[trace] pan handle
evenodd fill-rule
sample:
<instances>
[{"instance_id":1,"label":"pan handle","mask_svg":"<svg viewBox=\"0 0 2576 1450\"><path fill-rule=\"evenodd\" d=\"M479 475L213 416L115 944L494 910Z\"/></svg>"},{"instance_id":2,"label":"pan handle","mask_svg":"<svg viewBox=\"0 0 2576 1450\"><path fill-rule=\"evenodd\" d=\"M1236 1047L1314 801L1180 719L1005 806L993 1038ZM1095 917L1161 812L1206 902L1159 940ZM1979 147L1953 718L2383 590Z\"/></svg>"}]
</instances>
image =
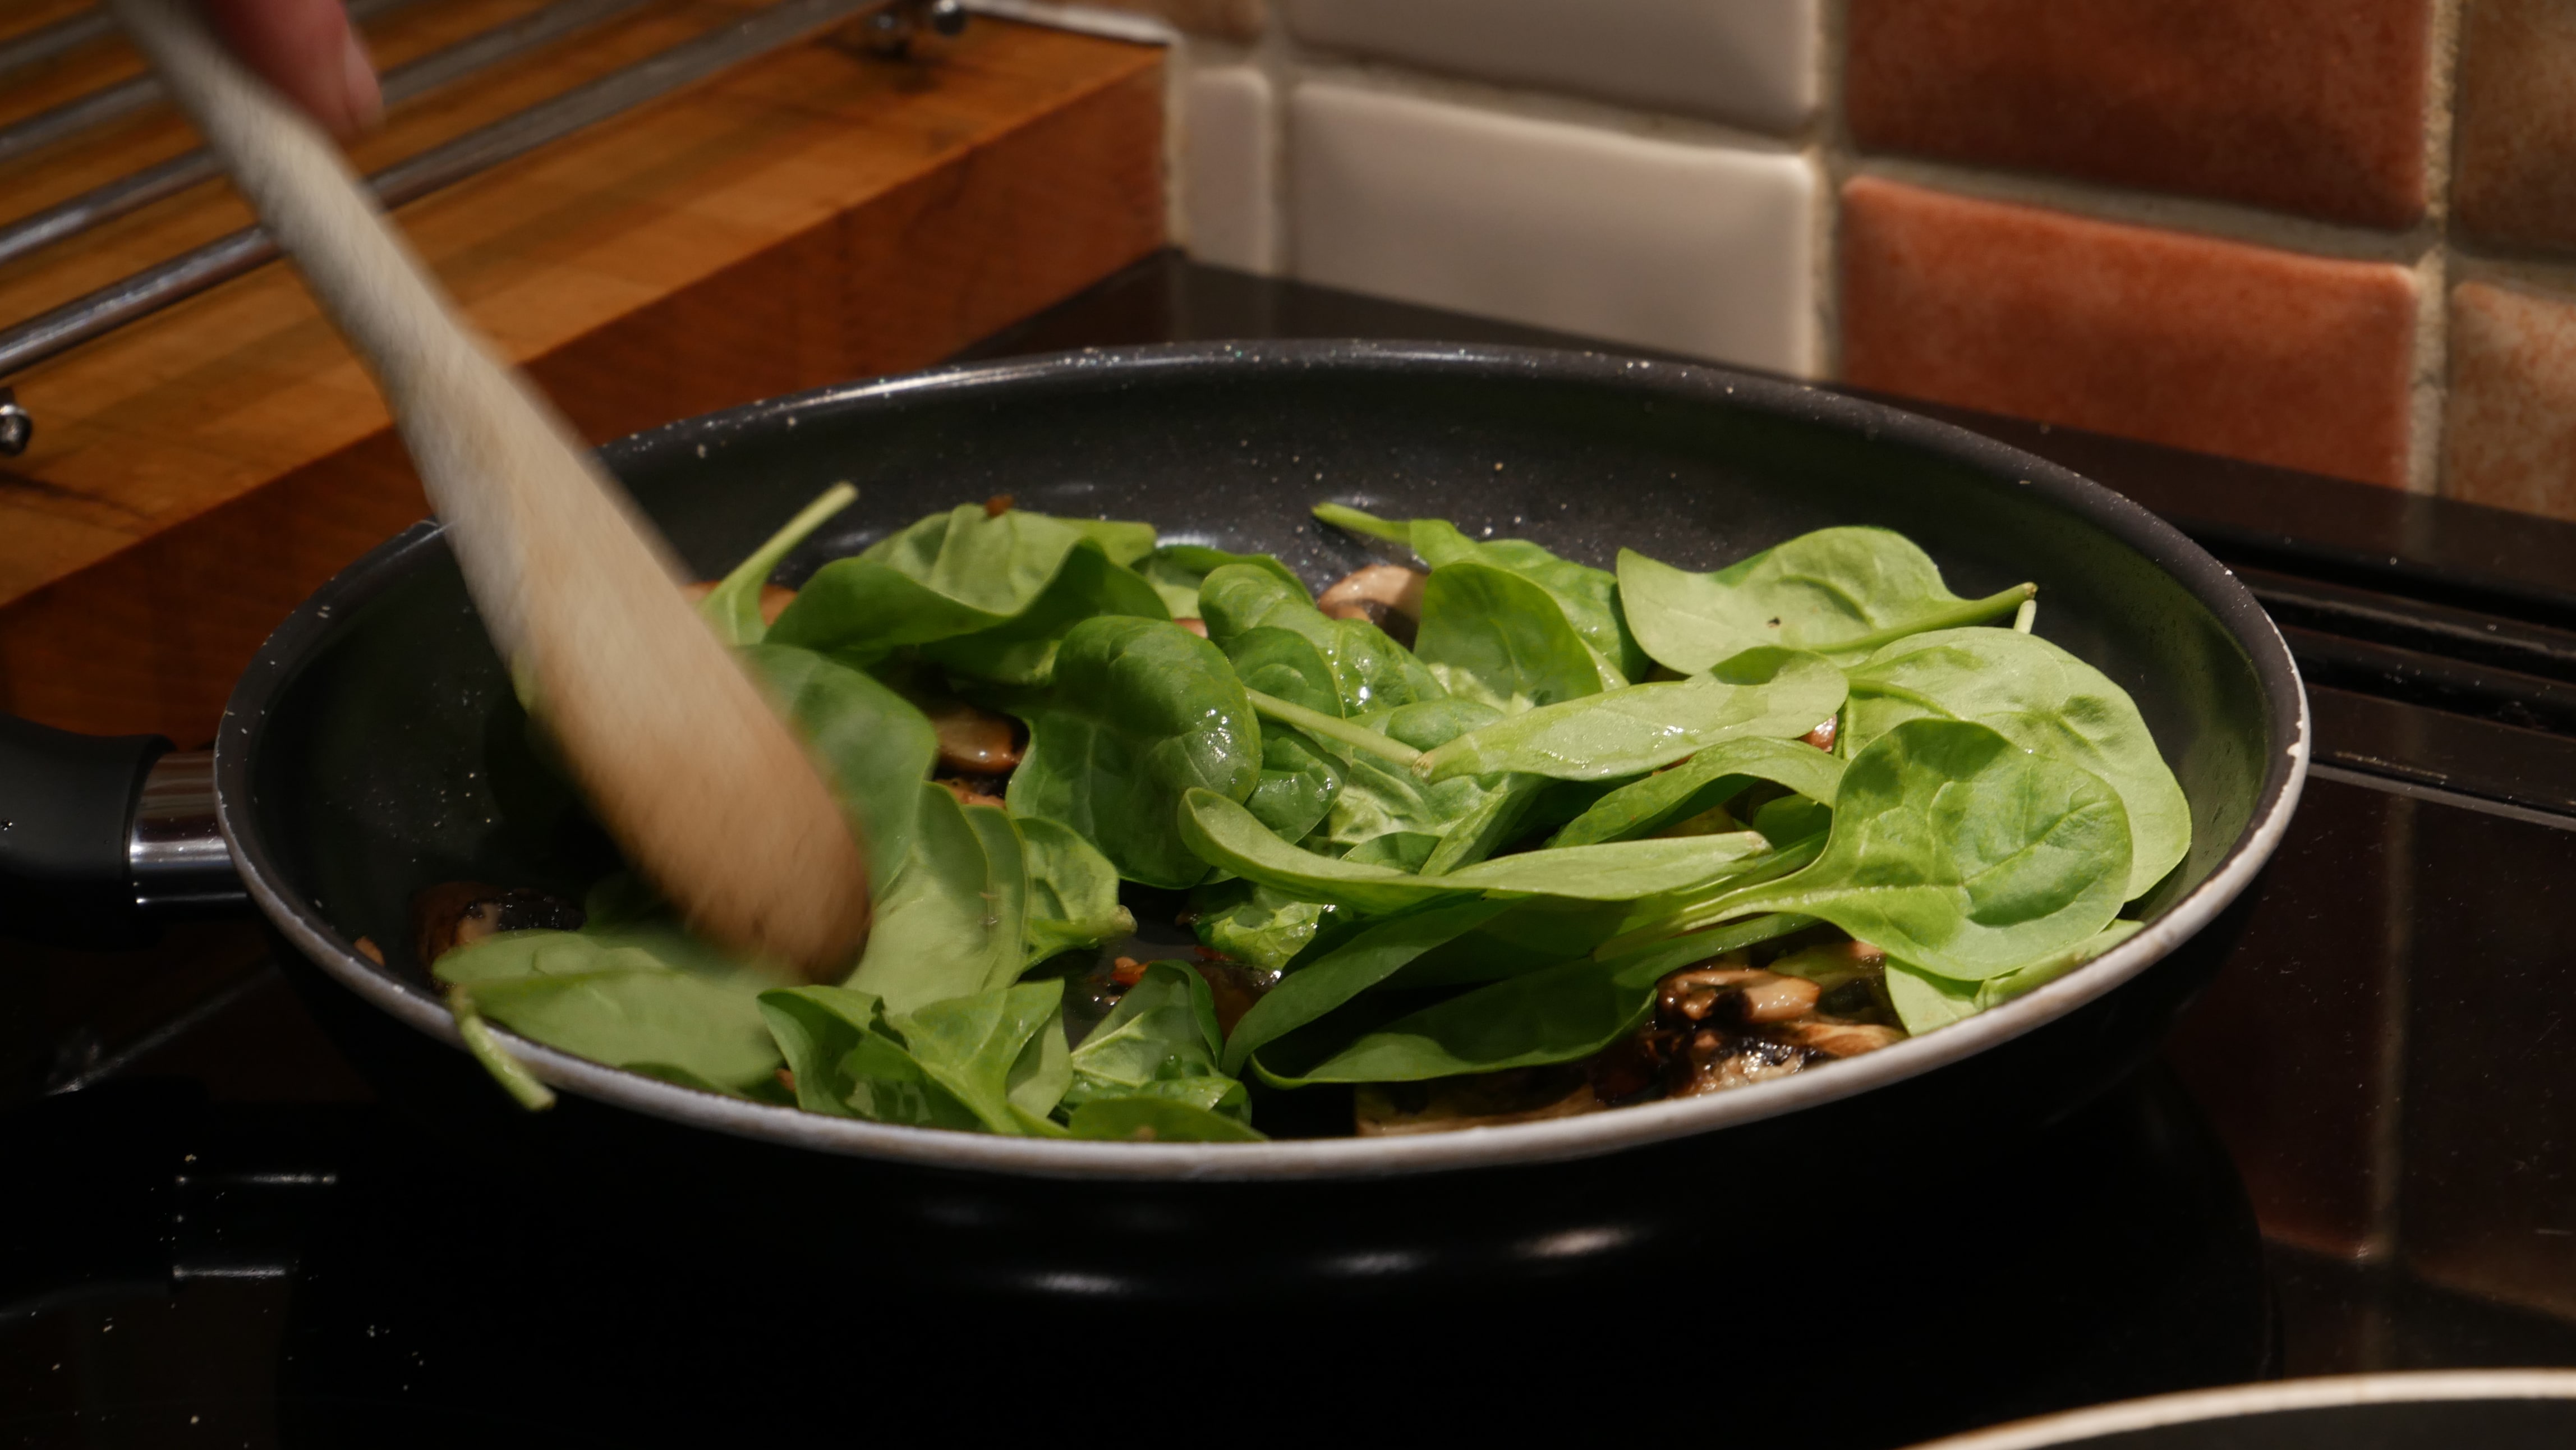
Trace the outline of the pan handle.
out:
<instances>
[{"instance_id":1,"label":"pan handle","mask_svg":"<svg viewBox=\"0 0 2576 1450\"><path fill-rule=\"evenodd\" d=\"M0 715L0 934L79 946L112 947L149 941L161 921L236 910L246 901L216 823L211 754L171 751L171 742L160 736L92 737Z\"/></svg>"}]
</instances>

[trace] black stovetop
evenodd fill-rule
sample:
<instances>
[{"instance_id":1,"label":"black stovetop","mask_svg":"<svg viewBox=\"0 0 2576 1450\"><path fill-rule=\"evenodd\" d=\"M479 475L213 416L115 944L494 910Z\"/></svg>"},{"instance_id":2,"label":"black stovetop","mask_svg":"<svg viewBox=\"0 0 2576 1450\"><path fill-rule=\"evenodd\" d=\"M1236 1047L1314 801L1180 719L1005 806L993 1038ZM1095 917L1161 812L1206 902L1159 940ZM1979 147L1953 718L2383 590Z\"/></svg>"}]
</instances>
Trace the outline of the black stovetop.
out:
<instances>
[{"instance_id":1,"label":"black stovetop","mask_svg":"<svg viewBox=\"0 0 2576 1450\"><path fill-rule=\"evenodd\" d=\"M1925 408L2068 464L2171 517L2241 573L2284 625L2313 687L2318 769L2236 954L2157 1064L2038 1141L1923 1183L1902 1203L1823 1202L1794 1183L1749 1185L1742 1203L1710 1206L1707 1254L1644 1282L1563 1281L1494 1298L1326 1306L1241 1301L1217 1285L1189 1302L1132 1303L1075 1282L998 1298L903 1289L799 1243L831 1229L830 1204L780 1204L780 1233L761 1242L542 1194L424 1137L370 1100L239 926L176 929L159 949L110 957L12 948L0 995L0 1061L13 1069L0 1135L0 1441L39 1445L449 1445L463 1438L647 1444L792 1433L1276 1438L1549 1429L1887 1446L2046 1409L2280 1374L2576 1362L2576 854L2576 527L2024 423ZM1222 337L1379 336L1583 346L1580 340L1199 267L1161 256L973 350L973 356Z\"/></svg>"}]
</instances>

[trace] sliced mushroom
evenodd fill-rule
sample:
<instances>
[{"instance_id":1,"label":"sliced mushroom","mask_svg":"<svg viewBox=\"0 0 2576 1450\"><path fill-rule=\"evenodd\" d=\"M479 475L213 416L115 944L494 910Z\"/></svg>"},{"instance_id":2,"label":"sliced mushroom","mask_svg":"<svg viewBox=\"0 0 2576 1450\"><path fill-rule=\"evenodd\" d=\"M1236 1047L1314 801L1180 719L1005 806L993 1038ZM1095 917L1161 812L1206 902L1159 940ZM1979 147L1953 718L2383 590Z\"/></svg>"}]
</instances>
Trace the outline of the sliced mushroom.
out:
<instances>
[{"instance_id":1,"label":"sliced mushroom","mask_svg":"<svg viewBox=\"0 0 2576 1450\"><path fill-rule=\"evenodd\" d=\"M1207 627L1203 619L1196 617L1176 617L1173 622L1188 631L1202 638L1208 638Z\"/></svg>"},{"instance_id":2,"label":"sliced mushroom","mask_svg":"<svg viewBox=\"0 0 2576 1450\"><path fill-rule=\"evenodd\" d=\"M946 701L926 708L937 739L939 765L946 770L965 775L1001 775L1016 767L1023 756L1016 723L1009 717L956 701Z\"/></svg>"},{"instance_id":3,"label":"sliced mushroom","mask_svg":"<svg viewBox=\"0 0 2576 1450\"><path fill-rule=\"evenodd\" d=\"M1830 751L1834 745L1838 727L1838 717L1829 717L1801 738L1803 742L1822 750Z\"/></svg>"},{"instance_id":4,"label":"sliced mushroom","mask_svg":"<svg viewBox=\"0 0 2576 1450\"><path fill-rule=\"evenodd\" d=\"M581 926L585 916L579 907L544 892L526 888L505 888L478 882L450 882L417 893L411 906L417 962L425 969L447 953L500 932L536 929L571 930Z\"/></svg>"},{"instance_id":5,"label":"sliced mushroom","mask_svg":"<svg viewBox=\"0 0 2576 1450\"><path fill-rule=\"evenodd\" d=\"M1399 642L1411 648L1417 636L1426 573L1394 564L1372 564L1353 572L1327 588L1317 600L1317 607L1328 617L1340 619L1364 619L1378 626Z\"/></svg>"},{"instance_id":6,"label":"sliced mushroom","mask_svg":"<svg viewBox=\"0 0 2576 1450\"><path fill-rule=\"evenodd\" d=\"M796 591L776 584L764 584L760 596L759 607L764 624L775 624L779 616L796 597ZM685 586L684 592L692 603L700 602L717 587L717 581L703 581Z\"/></svg>"},{"instance_id":7,"label":"sliced mushroom","mask_svg":"<svg viewBox=\"0 0 2576 1450\"><path fill-rule=\"evenodd\" d=\"M1664 979L1660 1000L1666 1011L1694 1023L1712 1019L1739 1024L1763 1024L1789 1021L1812 1013L1821 991L1815 982L1762 970L1732 966L1694 969Z\"/></svg>"},{"instance_id":8,"label":"sliced mushroom","mask_svg":"<svg viewBox=\"0 0 2576 1450\"><path fill-rule=\"evenodd\" d=\"M1834 1059L1848 1058L1884 1048L1904 1039L1904 1034L1894 1028L1872 1024L1811 1021L1787 1024L1772 1030L1772 1034L1797 1047Z\"/></svg>"},{"instance_id":9,"label":"sliced mushroom","mask_svg":"<svg viewBox=\"0 0 2576 1450\"><path fill-rule=\"evenodd\" d=\"M1211 954L1202 947L1199 961L1192 964L1211 989L1212 1005L1222 1034L1231 1034L1236 1025L1265 994L1281 980L1282 973L1264 970Z\"/></svg>"},{"instance_id":10,"label":"sliced mushroom","mask_svg":"<svg viewBox=\"0 0 2576 1450\"><path fill-rule=\"evenodd\" d=\"M1703 1028L1692 1037L1685 1062L1686 1076L1673 1090L1673 1096L1684 1097L1728 1090L1792 1075L1806 1068L1812 1057L1805 1049L1767 1037L1735 1036L1715 1028Z\"/></svg>"}]
</instances>

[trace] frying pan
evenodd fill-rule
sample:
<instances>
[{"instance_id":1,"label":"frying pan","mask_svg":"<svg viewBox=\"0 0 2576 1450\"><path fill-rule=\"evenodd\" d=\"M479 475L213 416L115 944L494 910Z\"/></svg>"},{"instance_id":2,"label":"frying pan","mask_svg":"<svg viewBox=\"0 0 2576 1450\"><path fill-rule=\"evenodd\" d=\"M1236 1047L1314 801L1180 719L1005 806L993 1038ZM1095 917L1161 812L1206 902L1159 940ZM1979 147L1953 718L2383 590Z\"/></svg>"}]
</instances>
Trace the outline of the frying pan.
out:
<instances>
[{"instance_id":1,"label":"frying pan","mask_svg":"<svg viewBox=\"0 0 2576 1450\"><path fill-rule=\"evenodd\" d=\"M2069 1113L2141 1060L2214 966L2295 806L2307 766L2306 700L2280 635L2224 567L2141 508L2058 467L1949 425L1770 377L1588 353L1441 344L1334 342L1162 346L1006 361L815 391L670 425L611 444L602 456L700 575L716 576L828 484L854 481L861 501L782 567L788 582L926 513L1005 492L1031 510L1150 520L1169 538L1273 552L1315 584L1369 557L1307 515L1327 496L1396 516L1449 516L1472 535L1521 536L1601 566L1623 545L1706 569L1818 526L1865 523L1902 530L1971 598L2029 579L2040 584L2038 628L2133 693L2193 804L2192 854L2149 898L2150 925L2097 962L1998 1010L1864 1057L1748 1089L1537 1124L1415 1137L1208 1145L1105 1145L950 1134L810 1115L694 1091L513 1040L512 1050L567 1094L554 1113L522 1116L472 1067L406 941L413 892L468 878L575 894L614 858L577 803L528 751L524 721L434 522L398 535L319 590L269 640L236 687L212 753L212 795L226 856L317 1016L380 1090L451 1134L531 1163L662 1195L751 1181L866 1203L996 1283L1089 1262L1123 1285L1173 1292L1265 1273L1289 1282L1364 1280L1542 1271L1568 1260L1642 1254L1694 1222L1689 1184L1741 1183L1747 1174L1900 1177L1927 1154L1953 1159ZM0 782L55 781L51 819L85 830L88 848L0 861L56 898L121 903L135 894L126 843L152 744L75 742L20 730ZM1294 1094L1319 1128L1348 1101ZM49 751L89 754L80 773L47 763Z\"/></svg>"}]
</instances>

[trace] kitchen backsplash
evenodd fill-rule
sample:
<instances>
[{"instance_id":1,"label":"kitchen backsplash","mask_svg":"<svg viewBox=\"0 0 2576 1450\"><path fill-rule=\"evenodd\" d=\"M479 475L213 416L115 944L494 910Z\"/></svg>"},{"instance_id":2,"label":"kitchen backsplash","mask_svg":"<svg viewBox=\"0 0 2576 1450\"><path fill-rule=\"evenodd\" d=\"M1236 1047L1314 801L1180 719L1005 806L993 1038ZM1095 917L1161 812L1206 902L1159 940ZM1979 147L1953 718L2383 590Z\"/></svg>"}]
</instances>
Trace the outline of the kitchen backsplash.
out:
<instances>
[{"instance_id":1,"label":"kitchen backsplash","mask_svg":"<svg viewBox=\"0 0 2576 1450\"><path fill-rule=\"evenodd\" d=\"M1172 175L1176 228L1202 260L1516 321L2535 512L2576 519L2576 0L1111 0L1111 8L1158 16L1181 33Z\"/></svg>"}]
</instances>

